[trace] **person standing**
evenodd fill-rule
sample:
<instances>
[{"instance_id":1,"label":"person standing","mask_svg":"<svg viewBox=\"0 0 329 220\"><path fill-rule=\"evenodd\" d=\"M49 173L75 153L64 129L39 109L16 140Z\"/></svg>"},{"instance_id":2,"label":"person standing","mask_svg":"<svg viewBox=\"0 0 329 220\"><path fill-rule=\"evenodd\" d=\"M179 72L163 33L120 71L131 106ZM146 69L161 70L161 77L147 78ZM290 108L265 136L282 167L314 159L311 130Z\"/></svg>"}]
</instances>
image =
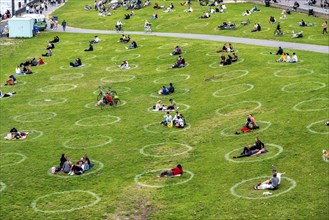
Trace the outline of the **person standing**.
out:
<instances>
[{"instance_id":1,"label":"person standing","mask_svg":"<svg viewBox=\"0 0 329 220\"><path fill-rule=\"evenodd\" d=\"M327 28L327 21L323 21L325 22L322 24L323 29L322 34L324 34L326 32L328 35Z\"/></svg>"},{"instance_id":2,"label":"person standing","mask_svg":"<svg viewBox=\"0 0 329 220\"><path fill-rule=\"evenodd\" d=\"M279 35L283 35L283 33L281 29L280 22L278 22L276 29L274 33L274 35L278 34Z\"/></svg>"},{"instance_id":3,"label":"person standing","mask_svg":"<svg viewBox=\"0 0 329 220\"><path fill-rule=\"evenodd\" d=\"M67 21L63 20L61 26L62 24L63 31L67 30L66 29L66 22Z\"/></svg>"}]
</instances>

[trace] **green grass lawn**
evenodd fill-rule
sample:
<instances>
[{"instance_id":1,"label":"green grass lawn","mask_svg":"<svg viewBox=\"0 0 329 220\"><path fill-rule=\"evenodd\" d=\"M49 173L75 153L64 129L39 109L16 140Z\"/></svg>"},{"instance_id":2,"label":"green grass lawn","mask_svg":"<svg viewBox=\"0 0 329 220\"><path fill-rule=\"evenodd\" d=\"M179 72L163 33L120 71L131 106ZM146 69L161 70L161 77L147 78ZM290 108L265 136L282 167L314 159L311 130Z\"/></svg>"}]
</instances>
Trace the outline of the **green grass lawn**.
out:
<instances>
[{"instance_id":1,"label":"green grass lawn","mask_svg":"<svg viewBox=\"0 0 329 220\"><path fill-rule=\"evenodd\" d=\"M13 97L0 99L1 114L0 133L0 215L1 219L248 219L328 219L328 164L322 160L321 151L328 147L329 126L324 126L324 122L329 119L328 83L328 55L314 52L291 50L286 52L296 52L300 60L298 64L276 63L277 56L268 54L277 48L234 44L241 61L230 66L219 67L219 54L215 53L224 43L195 40L132 35L132 40L136 40L140 47L134 50L125 50L125 44L117 42L120 35L99 35L101 42L95 46L95 52L83 52L94 35L83 34L58 33L61 40L55 47L53 57L45 58L46 65L33 68L33 75L18 77L18 84L14 87L2 86L9 75L14 72L15 66L31 57L38 58L46 46L46 42L54 37L55 33L44 33L35 38L10 40L11 46L1 45L1 88L2 92L17 91ZM189 125L184 129L169 128L159 125L164 113L149 111L159 98L167 105L169 98L174 98ZM95 167L80 176L51 175L49 169L58 164L61 153L65 153L74 161L80 159L83 153L87 153ZM279 189L268 196L252 189L253 185L271 176L271 164L276 164L278 170L286 172ZM110 86L118 92L123 103L118 108L108 107L102 110L94 106L100 85ZM232 160L245 145L253 143L257 135L270 151L258 157ZM177 57L168 55L177 44L182 46L188 66L182 69L169 69ZM233 133L243 126L246 118L252 112L261 129L254 132L236 135ZM169 178L156 178L159 172L177 165L181 163L185 171L183 177ZM3 138L12 127L30 132L26 140L7 141ZM167 85L171 82L175 83L176 91L173 95L163 97L156 94L162 85ZM70 68L69 63L79 56L85 66L80 68ZM132 68L128 70L121 70L117 67L126 58ZM65 8L77 3L71 1L57 13L61 18ZM72 15L72 20L67 19L73 27L74 20Z\"/></svg>"},{"instance_id":2,"label":"green grass lawn","mask_svg":"<svg viewBox=\"0 0 329 220\"><path fill-rule=\"evenodd\" d=\"M187 6L181 6L179 0L159 2L159 5L167 6L173 1L175 11L167 13L163 13L164 9L153 10L153 5L139 10L134 10L135 14L128 20L124 20L124 15L130 12L123 8L116 9L111 11L112 16L103 17L99 17L97 11L93 10L83 10L83 6L92 3L86 0L80 1L68 1L65 6L57 10L53 15L59 16L59 24L64 18L67 22L67 25L70 26L91 29L114 30L117 20L120 19L124 24L124 31L144 31L144 24L145 20L151 21L153 32L197 33L230 36L260 39L267 39L284 41L302 43L309 43L321 45L329 45L328 35L322 36L322 24L324 19L311 16L301 13L292 12L292 14L287 16L287 19L281 20L281 10L274 8L261 5L256 5L262 12L256 12L248 16L241 16L246 9L250 9L255 5L249 3L227 4L227 9L225 13L221 13L211 14L210 19L198 19L210 7L200 6L197 2L192 2L192 8L195 10L191 13L183 13ZM269 16L274 16L281 24L281 28L285 34L282 36L274 36L274 32L276 28L276 24L268 24ZM229 21L238 24L237 30L219 30L217 27L225 21ZM296 32L303 31L304 38L292 39L292 32ZM303 18L305 22L315 24L311 27L299 27L298 24ZM262 32L251 32L255 22L262 26ZM154 12L158 13L159 19L152 21L150 20ZM251 24L244 26L240 24L240 22L250 19Z\"/></svg>"}]
</instances>

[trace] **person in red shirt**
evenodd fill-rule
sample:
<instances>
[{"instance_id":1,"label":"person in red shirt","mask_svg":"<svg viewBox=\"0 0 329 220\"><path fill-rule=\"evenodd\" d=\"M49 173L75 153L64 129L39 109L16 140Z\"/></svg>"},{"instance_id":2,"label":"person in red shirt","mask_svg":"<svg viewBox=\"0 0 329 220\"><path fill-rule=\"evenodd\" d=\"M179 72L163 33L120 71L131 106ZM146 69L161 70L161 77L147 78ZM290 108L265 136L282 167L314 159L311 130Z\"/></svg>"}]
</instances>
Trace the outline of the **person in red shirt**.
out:
<instances>
[{"instance_id":1,"label":"person in red shirt","mask_svg":"<svg viewBox=\"0 0 329 220\"><path fill-rule=\"evenodd\" d=\"M44 63L43 59L41 58L40 57L38 61L39 65L43 65Z\"/></svg>"},{"instance_id":2,"label":"person in red shirt","mask_svg":"<svg viewBox=\"0 0 329 220\"><path fill-rule=\"evenodd\" d=\"M160 176L158 177L173 176L182 175L183 173L183 169L181 165L179 163L176 167L169 170L168 170L161 172Z\"/></svg>"}]
</instances>

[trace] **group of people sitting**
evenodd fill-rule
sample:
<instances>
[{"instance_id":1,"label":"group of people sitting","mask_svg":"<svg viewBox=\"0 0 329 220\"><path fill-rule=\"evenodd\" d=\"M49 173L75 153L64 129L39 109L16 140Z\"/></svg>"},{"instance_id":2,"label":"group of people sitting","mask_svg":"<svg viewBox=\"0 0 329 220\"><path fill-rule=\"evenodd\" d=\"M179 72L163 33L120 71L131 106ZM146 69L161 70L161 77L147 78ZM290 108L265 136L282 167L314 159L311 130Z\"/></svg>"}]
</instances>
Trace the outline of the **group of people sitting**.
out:
<instances>
[{"instance_id":1,"label":"group of people sitting","mask_svg":"<svg viewBox=\"0 0 329 220\"><path fill-rule=\"evenodd\" d=\"M260 128L253 116L252 114L249 114L247 118L246 117L246 122L245 124L240 130L242 133L249 132L251 132L253 130L258 129ZM240 132L238 131L237 130L236 134L240 134Z\"/></svg>"},{"instance_id":2,"label":"group of people sitting","mask_svg":"<svg viewBox=\"0 0 329 220\"><path fill-rule=\"evenodd\" d=\"M183 115L177 111L176 112L174 117L172 117L171 113L170 115L170 111L166 111L168 112L163 116L165 118L159 123L161 124L168 127L168 128L172 128L174 125L177 128L184 128L186 124L186 123L185 119Z\"/></svg>"},{"instance_id":3,"label":"group of people sitting","mask_svg":"<svg viewBox=\"0 0 329 220\"><path fill-rule=\"evenodd\" d=\"M241 151L240 155L236 156L233 156L234 159L239 158L246 157L257 156L263 153L269 152L268 151L265 147L264 143L262 143L258 137L256 137L255 142L255 144L251 145L244 146L243 150Z\"/></svg>"},{"instance_id":4,"label":"group of people sitting","mask_svg":"<svg viewBox=\"0 0 329 220\"><path fill-rule=\"evenodd\" d=\"M156 104L156 105L153 106L153 111L174 111L178 109L176 102L172 99L169 99L169 104L167 105L163 105L161 101L162 100L158 100Z\"/></svg>"},{"instance_id":5,"label":"group of people sitting","mask_svg":"<svg viewBox=\"0 0 329 220\"><path fill-rule=\"evenodd\" d=\"M61 159L60 157L60 162L59 166L51 168L51 173L54 174L61 174L76 175L80 175L84 173L84 172L88 170L93 166L90 161L90 160L87 155L88 154L83 154L82 158L79 160L74 164L71 161L65 154L62 154Z\"/></svg>"},{"instance_id":6,"label":"group of people sitting","mask_svg":"<svg viewBox=\"0 0 329 220\"><path fill-rule=\"evenodd\" d=\"M235 23L227 22L222 22L224 23L220 25L217 27L221 30L228 30L235 29L236 28L236 24Z\"/></svg>"},{"instance_id":7,"label":"group of people sitting","mask_svg":"<svg viewBox=\"0 0 329 220\"><path fill-rule=\"evenodd\" d=\"M53 55L52 50L56 48L55 47L54 43L58 43L60 40L58 36L55 36L53 40L49 41L48 40L48 44L46 48L47 51L43 54L42 55L42 56L47 57L49 57Z\"/></svg>"},{"instance_id":8,"label":"group of people sitting","mask_svg":"<svg viewBox=\"0 0 329 220\"><path fill-rule=\"evenodd\" d=\"M234 52L231 56L230 54L226 56L223 54L221 55L219 65L222 66L230 65L235 62L238 61L238 55L235 53Z\"/></svg>"},{"instance_id":9,"label":"group of people sitting","mask_svg":"<svg viewBox=\"0 0 329 220\"><path fill-rule=\"evenodd\" d=\"M8 134L4 137L7 140L16 140L23 139L27 138L27 134L28 136L29 132L19 132L16 128L12 128Z\"/></svg>"},{"instance_id":10,"label":"group of people sitting","mask_svg":"<svg viewBox=\"0 0 329 220\"><path fill-rule=\"evenodd\" d=\"M173 83L169 83L169 86L167 87L163 86L162 89L161 88L158 92L158 94L163 95L168 95L174 93L175 89L173 85Z\"/></svg>"},{"instance_id":11,"label":"group of people sitting","mask_svg":"<svg viewBox=\"0 0 329 220\"><path fill-rule=\"evenodd\" d=\"M291 57L290 57L289 53L287 53L283 52L280 57L280 58L275 61L278 62L283 62L292 63L296 63L298 62L298 58L295 52L294 51Z\"/></svg>"},{"instance_id":12,"label":"group of people sitting","mask_svg":"<svg viewBox=\"0 0 329 220\"><path fill-rule=\"evenodd\" d=\"M186 63L184 58L183 57L179 55L179 57L177 59L176 63L171 66L171 68L181 68L185 67Z\"/></svg>"},{"instance_id":13,"label":"group of people sitting","mask_svg":"<svg viewBox=\"0 0 329 220\"><path fill-rule=\"evenodd\" d=\"M225 52L229 52L227 53L234 52L234 50L232 45L230 42L228 45L225 43L222 48L221 50L216 50L216 53Z\"/></svg>"}]
</instances>

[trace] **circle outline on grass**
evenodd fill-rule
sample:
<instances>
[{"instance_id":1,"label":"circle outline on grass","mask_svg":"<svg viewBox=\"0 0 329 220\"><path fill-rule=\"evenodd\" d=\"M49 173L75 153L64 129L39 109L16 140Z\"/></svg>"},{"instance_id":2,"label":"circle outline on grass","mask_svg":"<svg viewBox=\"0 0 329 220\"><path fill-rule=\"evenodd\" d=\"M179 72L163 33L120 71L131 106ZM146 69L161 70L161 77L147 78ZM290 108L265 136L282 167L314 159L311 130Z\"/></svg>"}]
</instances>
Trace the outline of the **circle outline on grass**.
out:
<instances>
[{"instance_id":1,"label":"circle outline on grass","mask_svg":"<svg viewBox=\"0 0 329 220\"><path fill-rule=\"evenodd\" d=\"M241 78L249 74L249 71L247 70L234 70L226 72L216 75L214 76L217 77L221 75L227 74L231 72L243 72L245 73L237 77L225 80L220 80L223 81L230 81L236 79ZM210 81L216 82L220 81L218 80L220 79L214 79Z\"/></svg>"},{"instance_id":2,"label":"circle outline on grass","mask_svg":"<svg viewBox=\"0 0 329 220\"><path fill-rule=\"evenodd\" d=\"M129 58L129 60L133 60L137 59L141 57L141 54L130 54L135 56L136 55L138 56L131 58ZM120 56L115 56L110 59L115 62L116 61L121 61L115 58L119 57Z\"/></svg>"},{"instance_id":3,"label":"circle outline on grass","mask_svg":"<svg viewBox=\"0 0 329 220\"><path fill-rule=\"evenodd\" d=\"M80 78L84 77L84 73L63 73L65 74L61 74L55 75L51 77L50 76L50 80L56 81L57 80L67 80L82 79ZM72 75L79 75L77 76L73 76L73 78L65 79L57 79L55 78L61 76L65 76L65 75L69 76Z\"/></svg>"},{"instance_id":4,"label":"circle outline on grass","mask_svg":"<svg viewBox=\"0 0 329 220\"><path fill-rule=\"evenodd\" d=\"M94 193L89 191L79 190L67 190L69 191L56 192L45 195L38 198L31 203L32 208L36 211L38 212L49 213L54 213L71 212L77 210L79 210L85 208L90 207L98 203L101 199L99 196ZM93 202L87 205L82 206L77 208L65 209L58 210L54 211L48 211L42 210L37 208L37 204L38 200L49 197L50 196L60 194L64 194L70 192L75 192L86 193L92 195L92 196L97 199Z\"/></svg>"},{"instance_id":5,"label":"circle outline on grass","mask_svg":"<svg viewBox=\"0 0 329 220\"><path fill-rule=\"evenodd\" d=\"M13 154L21 156L23 158L19 161L17 161L13 163L5 165L0 165L1 169L3 167L13 166L21 163L27 159L27 158L24 154L18 153L0 153L0 155L11 155Z\"/></svg>"},{"instance_id":6,"label":"circle outline on grass","mask_svg":"<svg viewBox=\"0 0 329 220\"><path fill-rule=\"evenodd\" d=\"M248 161L241 159L243 160L236 159L234 160L230 158L230 156L232 153L237 151L241 151L241 147L235 149L225 154L225 159L228 161L236 163L249 163L262 161L266 160L271 159L278 156L283 152L283 148L279 145L266 143L265 146L271 146L276 148L280 150L274 155L269 157L263 158L256 160L248 160Z\"/></svg>"},{"instance_id":7,"label":"circle outline on grass","mask_svg":"<svg viewBox=\"0 0 329 220\"><path fill-rule=\"evenodd\" d=\"M210 64L209 63L209 67L214 69L221 68L228 66L232 66L243 62L246 60L244 58L240 58L238 61L234 62L233 61L231 65L226 65L222 66L219 64L220 63L216 61ZM216 64L219 66L214 66Z\"/></svg>"},{"instance_id":8,"label":"circle outline on grass","mask_svg":"<svg viewBox=\"0 0 329 220\"><path fill-rule=\"evenodd\" d=\"M49 120L57 116L57 113L53 112L28 112L30 113L23 114L16 116L15 115L13 119L18 122L40 122L45 120ZM37 120L31 120L33 121L29 120L24 121L22 120L18 120L19 117L27 115L33 114L35 113L39 114L42 113L40 114L44 113L48 113L54 116L46 118L45 119Z\"/></svg>"},{"instance_id":9,"label":"circle outline on grass","mask_svg":"<svg viewBox=\"0 0 329 220\"><path fill-rule=\"evenodd\" d=\"M233 134L229 134L225 133L225 131L231 129L238 126L234 125L223 129L222 131L221 129L221 135L224 136L237 136L237 135L232 133ZM271 122L267 121L265 121L259 120L258 122L264 123L268 125L264 128L259 129L255 130L254 131L258 133L268 129L271 125ZM254 132L246 132L238 135L240 136L245 136L250 134L254 134Z\"/></svg>"},{"instance_id":10,"label":"circle outline on grass","mask_svg":"<svg viewBox=\"0 0 329 220\"><path fill-rule=\"evenodd\" d=\"M50 106L64 103L68 100L65 98L60 98L58 99L63 101L55 102L56 103L51 102L54 104L40 105L31 104L35 101L42 101L42 100L46 101L46 99L38 99L30 101L27 103L31 106Z\"/></svg>"},{"instance_id":11,"label":"circle outline on grass","mask_svg":"<svg viewBox=\"0 0 329 220\"><path fill-rule=\"evenodd\" d=\"M195 23L189 24L184 27L185 30L187 30L193 26L198 26L196 27L192 27L193 28L191 29L196 29L205 27L209 25L209 22L201 23L202 22L198 23Z\"/></svg>"},{"instance_id":12,"label":"circle outline on grass","mask_svg":"<svg viewBox=\"0 0 329 220\"><path fill-rule=\"evenodd\" d=\"M161 142L163 143L150 144L146 145L141 148L139 152L143 155L148 156L157 157L161 157L176 156L184 154L186 154L193 149L192 147L186 144L184 144L176 142ZM173 144L177 144L183 146L187 148L187 150L180 153L171 154L167 155L160 155L152 154L148 154L144 152L144 149L150 147L150 146L154 146L166 144L166 143Z\"/></svg>"},{"instance_id":13,"label":"circle outline on grass","mask_svg":"<svg viewBox=\"0 0 329 220\"><path fill-rule=\"evenodd\" d=\"M79 85L71 84L55 84L54 85L50 85L37 89L41 92L48 93L65 92L66 92L77 88L78 86ZM64 85L66 86L67 85L73 86L70 88L65 90L55 91L50 91L44 90L48 87L52 87L61 86Z\"/></svg>"},{"instance_id":14,"label":"circle outline on grass","mask_svg":"<svg viewBox=\"0 0 329 220\"><path fill-rule=\"evenodd\" d=\"M311 81L307 81L306 83L320 84L320 87L313 89L308 90L296 91L285 91L285 88L290 86L292 85L296 85L305 83L306 82L301 82L288 84L282 87L281 90L281 91L289 93L299 93L313 91L319 90L327 86L326 85L326 84L321 82Z\"/></svg>"},{"instance_id":15,"label":"circle outline on grass","mask_svg":"<svg viewBox=\"0 0 329 220\"><path fill-rule=\"evenodd\" d=\"M158 78L154 80L153 79L153 83L158 84L164 84L162 83L157 82L162 79L165 79L171 77L178 77L185 76L185 79L179 80L175 80L175 83L187 80L191 77L189 74L178 74L174 75L163 77Z\"/></svg>"},{"instance_id":16,"label":"circle outline on grass","mask_svg":"<svg viewBox=\"0 0 329 220\"><path fill-rule=\"evenodd\" d=\"M108 115L105 115L101 116L93 116L81 119L75 122L75 125L79 126L92 127L103 126L113 124L120 121L121 119L121 118L117 116ZM80 123L81 121L86 119L95 118L100 119L102 117L109 117L116 118L116 120L115 121L104 124L98 125L81 125Z\"/></svg>"},{"instance_id":17,"label":"circle outline on grass","mask_svg":"<svg viewBox=\"0 0 329 220\"><path fill-rule=\"evenodd\" d=\"M92 159L93 164L98 163L99 167L98 168L93 170L93 168L89 169L86 173L84 173L81 175L75 175L63 174L65 175L57 174L52 174L51 172L51 168L49 168L47 172L49 174L47 175L54 176L60 178L74 178L86 176L90 175L99 171L103 169L104 168L104 164L101 162L93 159L93 161Z\"/></svg>"},{"instance_id":18,"label":"circle outline on grass","mask_svg":"<svg viewBox=\"0 0 329 220\"><path fill-rule=\"evenodd\" d=\"M299 77L311 75L314 73L314 70L312 70L304 68L289 68L291 69L279 70L275 71L273 74L274 76L279 77L285 77L290 78L295 77ZM310 73L302 75L288 76L283 76L277 74L284 71L290 72L289 71L293 69L296 70L305 70L309 72Z\"/></svg>"},{"instance_id":19,"label":"circle outline on grass","mask_svg":"<svg viewBox=\"0 0 329 220\"><path fill-rule=\"evenodd\" d=\"M243 83L243 84L232 85L218 90L212 93L213 96L216 97L226 97L233 96L245 93L253 89L254 87L254 85L250 84ZM242 92L236 93L231 94L222 96L215 95L215 93L220 92L218 91L226 90L232 87L239 86L241 85L243 85L241 86L247 85L249 88L246 90Z\"/></svg>"},{"instance_id":20,"label":"circle outline on grass","mask_svg":"<svg viewBox=\"0 0 329 220\"><path fill-rule=\"evenodd\" d=\"M75 150L83 149L87 149L101 147L111 143L113 141L112 137L103 135L99 135L102 137L106 137L107 139L108 140L104 143L88 147L81 148L77 148L71 147L68 145L66 144L72 140L68 140L62 143L63 147L71 149L77 149Z\"/></svg>"},{"instance_id":21,"label":"circle outline on grass","mask_svg":"<svg viewBox=\"0 0 329 220\"><path fill-rule=\"evenodd\" d=\"M236 116L241 114L243 113L235 114L222 114L217 111L224 109L226 107L234 106L234 105L242 103L257 103L258 105L257 107L251 110L247 110L250 112L252 112L258 109L262 106L261 102L257 101L240 101L242 102L237 102L233 104L225 105L224 107L217 109L216 110L216 114L223 116Z\"/></svg>"},{"instance_id":22,"label":"circle outline on grass","mask_svg":"<svg viewBox=\"0 0 329 220\"><path fill-rule=\"evenodd\" d=\"M170 169L169 168L167 169L162 169L152 170L139 174L137 174L134 178L134 180L138 185L146 187L155 188L161 188L171 186L183 184L193 179L194 175L195 174L190 171L186 170L184 170L184 174L185 172L189 174L190 174L190 178L187 179L183 181L175 183L169 184L158 185L154 185L144 184L138 181L138 179L142 176L146 174L158 172L166 170ZM180 178L178 177L173 177L176 178Z\"/></svg>"},{"instance_id":23,"label":"circle outline on grass","mask_svg":"<svg viewBox=\"0 0 329 220\"><path fill-rule=\"evenodd\" d=\"M298 111L302 111L300 112L305 111L316 111L325 110L329 109L329 108L316 109L312 109L304 110L297 108L298 105L308 102L311 102L317 100L325 100L329 101L329 98L316 98L314 99L307 100L297 103L297 104L293 106L293 110Z\"/></svg>"},{"instance_id":24,"label":"circle outline on grass","mask_svg":"<svg viewBox=\"0 0 329 220\"><path fill-rule=\"evenodd\" d=\"M185 108L183 109L180 108L175 110L176 111L169 111L172 112L179 111L179 112L188 110L190 107L189 105L180 103L177 103L178 107L183 106L185 106ZM146 110L148 110L148 112L153 112L151 113L155 112L156 113L160 112L164 113L168 111L168 110L159 111L155 111L151 110L154 108L150 107Z\"/></svg>"},{"instance_id":25,"label":"circle outline on grass","mask_svg":"<svg viewBox=\"0 0 329 220\"><path fill-rule=\"evenodd\" d=\"M290 191L296 187L297 185L296 181L293 180L293 179L286 177L281 177L281 179L285 179L291 183L292 183L292 186L291 186L286 190L277 194L265 196L263 197L251 197L238 195L235 191L236 188L242 184L246 183L247 182L259 179L268 179L272 177L270 176L259 176L257 177L245 180L242 181L234 185L230 190L232 195L238 197L238 198L242 198L252 200L265 199L274 198L272 197L277 197Z\"/></svg>"},{"instance_id":26,"label":"circle outline on grass","mask_svg":"<svg viewBox=\"0 0 329 220\"><path fill-rule=\"evenodd\" d=\"M90 55L87 57L83 59L86 60L94 59L98 56L96 55L92 54L94 55ZM99 49L101 48L96 48Z\"/></svg>"},{"instance_id":27,"label":"circle outline on grass","mask_svg":"<svg viewBox=\"0 0 329 220\"><path fill-rule=\"evenodd\" d=\"M180 23L174 22L172 23L168 24L170 25L163 23L165 24L160 24L155 27L155 29L160 29L161 26L174 27L178 25ZM162 48L157 47L160 49Z\"/></svg>"},{"instance_id":28,"label":"circle outline on grass","mask_svg":"<svg viewBox=\"0 0 329 220\"><path fill-rule=\"evenodd\" d=\"M325 123L324 122L327 120L325 119L318 121L312 123L307 126L306 127L309 132L317 134L329 134L329 132L319 132L311 129L312 126L316 124L321 123L324 125L322 126L327 126L323 124Z\"/></svg>"},{"instance_id":29,"label":"circle outline on grass","mask_svg":"<svg viewBox=\"0 0 329 220\"><path fill-rule=\"evenodd\" d=\"M125 80L120 80L114 81L116 80L112 81L114 80L105 80L106 78L110 78L112 77L113 79L113 76L105 77L101 78L101 81L107 83L112 83L125 82L130 81L136 78L136 77L135 75L127 74L122 74L119 76L130 76L130 78Z\"/></svg>"},{"instance_id":30,"label":"circle outline on grass","mask_svg":"<svg viewBox=\"0 0 329 220\"><path fill-rule=\"evenodd\" d=\"M171 68L172 65L165 64L163 65L158 66L155 70L158 72L167 72L171 70L176 71L174 70L178 70L187 69L185 68L189 66L189 64L190 63L186 62L184 67L178 68ZM163 67L166 67L169 66L167 69L163 69Z\"/></svg>"},{"instance_id":31,"label":"circle outline on grass","mask_svg":"<svg viewBox=\"0 0 329 220\"><path fill-rule=\"evenodd\" d=\"M157 93L151 93L150 96L155 98L159 98L160 99L166 97L175 97L184 95L188 93L189 92L191 91L188 89L180 89L185 92L181 93L177 93L177 88L175 93L172 93L172 95L161 95Z\"/></svg>"},{"instance_id":32,"label":"circle outline on grass","mask_svg":"<svg viewBox=\"0 0 329 220\"><path fill-rule=\"evenodd\" d=\"M157 122L154 123L152 123L145 125L144 126L144 130L151 133L161 133L165 134L172 133L182 132L187 130L191 128L191 124L187 123L183 129L181 128L177 128L174 126L171 128L167 128L173 131L169 132L160 131L156 132L158 131L149 130L148 127L152 125L156 124L160 126L164 126L162 125L161 125Z\"/></svg>"},{"instance_id":33,"label":"circle outline on grass","mask_svg":"<svg viewBox=\"0 0 329 220\"><path fill-rule=\"evenodd\" d=\"M5 191L6 185L4 182L0 181L0 187L1 185L0 190L0 194L4 189Z\"/></svg>"}]
</instances>

